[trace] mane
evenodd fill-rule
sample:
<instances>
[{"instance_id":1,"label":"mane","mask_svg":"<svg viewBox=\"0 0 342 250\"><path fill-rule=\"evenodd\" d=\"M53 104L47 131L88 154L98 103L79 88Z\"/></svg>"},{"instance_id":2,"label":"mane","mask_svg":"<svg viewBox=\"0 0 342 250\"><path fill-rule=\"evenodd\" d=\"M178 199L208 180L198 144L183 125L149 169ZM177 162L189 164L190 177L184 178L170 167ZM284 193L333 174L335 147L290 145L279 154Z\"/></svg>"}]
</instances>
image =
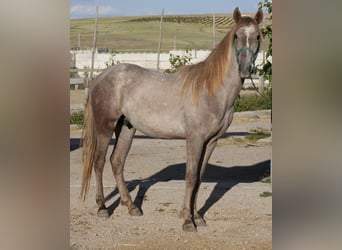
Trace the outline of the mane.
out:
<instances>
[{"instance_id":1,"label":"mane","mask_svg":"<svg viewBox=\"0 0 342 250\"><path fill-rule=\"evenodd\" d=\"M195 103L198 103L200 95L204 89L207 89L209 96L212 96L224 82L228 68L228 62L230 50L233 45L233 35L236 29L253 21L253 19L249 17L242 17L241 21L235 25L212 51L207 58L203 61L193 65L189 65L181 67L178 71L177 79L183 83L182 94L185 95L190 88L192 89L193 96Z\"/></svg>"},{"instance_id":2,"label":"mane","mask_svg":"<svg viewBox=\"0 0 342 250\"><path fill-rule=\"evenodd\" d=\"M228 63L228 57L232 42L232 30L227 33L227 34L221 41L212 51L207 58L203 61L193 65L188 65L183 67L178 70L178 80L182 81L183 85L182 94L185 95L187 91L191 88L195 102L198 103L199 97L203 89L206 88L210 96L214 94L225 79L226 73L228 69L227 65Z\"/></svg>"}]
</instances>

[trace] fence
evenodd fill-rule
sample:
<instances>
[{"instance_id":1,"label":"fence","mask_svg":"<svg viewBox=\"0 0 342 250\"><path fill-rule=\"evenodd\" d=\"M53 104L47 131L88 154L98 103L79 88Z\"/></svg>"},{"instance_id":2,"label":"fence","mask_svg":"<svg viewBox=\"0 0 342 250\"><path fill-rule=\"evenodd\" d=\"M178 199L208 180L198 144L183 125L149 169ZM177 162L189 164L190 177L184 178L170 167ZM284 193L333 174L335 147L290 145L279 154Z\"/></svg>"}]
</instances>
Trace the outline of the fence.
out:
<instances>
[{"instance_id":1,"label":"fence","mask_svg":"<svg viewBox=\"0 0 342 250\"><path fill-rule=\"evenodd\" d=\"M107 67L106 63L110 62L111 58L115 55L114 59L122 63L132 63L146 68L155 69L157 68L157 53L119 53L115 54L108 53L95 53L94 62L94 75L96 75L103 71ZM70 51L70 73L74 73L76 75L72 78L70 78L70 85L74 85L76 90L80 84L84 84L86 88L88 83L84 78L87 78L87 73L90 72L92 54L90 50L78 50L76 51ZM168 53L160 53L160 69L163 70L167 69L171 67L169 60L171 54L182 56L187 52L183 50L173 50ZM211 51L209 50L191 50L187 53L190 53L192 58L191 61L192 64L205 60ZM265 60L265 52L261 51L258 55L255 64L258 65L262 65ZM251 81L247 79L244 85L246 87L252 86ZM254 76L255 82L257 85L259 82L257 76Z\"/></svg>"}]
</instances>

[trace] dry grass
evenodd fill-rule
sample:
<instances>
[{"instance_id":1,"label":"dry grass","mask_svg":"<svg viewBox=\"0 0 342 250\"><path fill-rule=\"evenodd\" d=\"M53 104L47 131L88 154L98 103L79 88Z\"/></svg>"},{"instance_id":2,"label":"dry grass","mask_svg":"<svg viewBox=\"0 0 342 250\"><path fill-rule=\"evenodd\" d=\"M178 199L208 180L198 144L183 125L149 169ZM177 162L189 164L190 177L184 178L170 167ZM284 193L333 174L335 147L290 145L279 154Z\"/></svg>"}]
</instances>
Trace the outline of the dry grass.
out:
<instances>
[{"instance_id":1,"label":"dry grass","mask_svg":"<svg viewBox=\"0 0 342 250\"><path fill-rule=\"evenodd\" d=\"M262 128L258 128L250 130L249 134L245 136L232 136L220 139L217 146L221 147L229 145L243 145L247 147L250 146L257 146L263 144L265 144L265 142L259 142L258 140L269 137L270 135L270 131L266 129Z\"/></svg>"}]
</instances>

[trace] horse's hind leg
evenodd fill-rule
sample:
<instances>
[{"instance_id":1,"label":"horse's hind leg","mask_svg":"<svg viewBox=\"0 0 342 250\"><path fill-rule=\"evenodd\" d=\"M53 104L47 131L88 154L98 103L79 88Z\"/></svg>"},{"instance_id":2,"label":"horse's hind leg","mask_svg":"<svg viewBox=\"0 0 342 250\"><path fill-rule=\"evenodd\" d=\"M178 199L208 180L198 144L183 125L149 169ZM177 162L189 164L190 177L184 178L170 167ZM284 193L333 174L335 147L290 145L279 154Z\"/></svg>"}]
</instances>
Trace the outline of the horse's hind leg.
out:
<instances>
[{"instance_id":1,"label":"horse's hind leg","mask_svg":"<svg viewBox=\"0 0 342 250\"><path fill-rule=\"evenodd\" d=\"M119 119L121 120L117 125L115 130L116 138L116 144L112 153L111 158L111 163L114 176L116 180L118 189L120 194L121 204L128 206L129 214L135 216L141 216L142 214L141 210L134 204L129 193L124 179L123 172L125 161L132 144L133 137L136 131L130 124L126 125L123 123L123 119Z\"/></svg>"},{"instance_id":2,"label":"horse's hind leg","mask_svg":"<svg viewBox=\"0 0 342 250\"><path fill-rule=\"evenodd\" d=\"M96 178L96 202L99 208L97 213L99 217L109 217L109 214L105 204L103 189L103 183L102 178L103 170L105 162L105 158L109 143L111 139L114 130L106 129L101 128L103 129L98 129L97 140L97 144L96 148L95 157L94 167Z\"/></svg>"}]
</instances>

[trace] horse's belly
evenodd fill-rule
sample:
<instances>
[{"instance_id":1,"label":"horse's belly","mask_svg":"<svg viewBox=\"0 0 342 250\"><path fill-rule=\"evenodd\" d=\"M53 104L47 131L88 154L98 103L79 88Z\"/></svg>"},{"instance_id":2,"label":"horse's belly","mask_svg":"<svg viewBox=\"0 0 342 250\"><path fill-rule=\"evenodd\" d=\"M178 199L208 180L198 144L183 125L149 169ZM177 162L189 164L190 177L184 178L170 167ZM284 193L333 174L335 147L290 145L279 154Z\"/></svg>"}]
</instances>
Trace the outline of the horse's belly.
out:
<instances>
[{"instance_id":1,"label":"horse's belly","mask_svg":"<svg viewBox=\"0 0 342 250\"><path fill-rule=\"evenodd\" d=\"M149 81L143 80L128 91L124 92L121 111L124 115L136 129L151 137L164 138L185 138L185 129L182 108L182 99L178 85L158 79L158 81L151 79Z\"/></svg>"},{"instance_id":2,"label":"horse's belly","mask_svg":"<svg viewBox=\"0 0 342 250\"><path fill-rule=\"evenodd\" d=\"M148 136L156 138L167 139L185 139L185 135L184 131L178 130L173 128L167 129L152 127L143 126L141 127L137 127L137 131L138 130Z\"/></svg>"},{"instance_id":3,"label":"horse's belly","mask_svg":"<svg viewBox=\"0 0 342 250\"><path fill-rule=\"evenodd\" d=\"M172 139L176 139L176 138L180 139L185 138L185 131L183 123L181 118L179 114L174 114L174 111L167 114L165 112L161 113L157 113L145 111L140 111L142 112L136 111L138 112L130 112L127 114L125 114L126 118L131 123L134 128L147 135L153 137L157 138Z\"/></svg>"}]
</instances>

